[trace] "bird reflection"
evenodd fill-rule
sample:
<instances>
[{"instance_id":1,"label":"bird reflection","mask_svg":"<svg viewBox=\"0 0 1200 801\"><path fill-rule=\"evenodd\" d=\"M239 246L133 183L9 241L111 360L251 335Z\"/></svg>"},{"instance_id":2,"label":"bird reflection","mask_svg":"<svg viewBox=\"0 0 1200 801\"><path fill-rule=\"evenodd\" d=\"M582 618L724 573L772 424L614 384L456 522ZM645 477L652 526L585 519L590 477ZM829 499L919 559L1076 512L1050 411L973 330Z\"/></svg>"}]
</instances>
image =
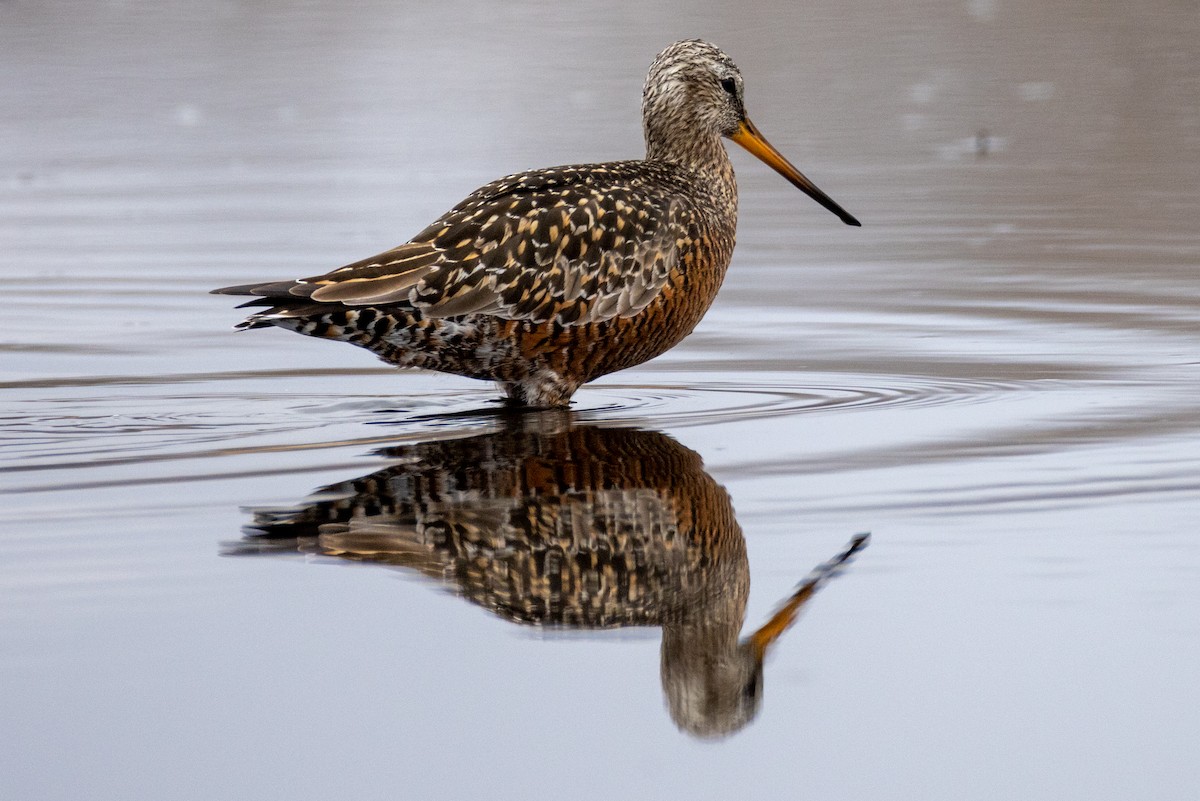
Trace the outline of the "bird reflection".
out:
<instances>
[{"instance_id":1,"label":"bird reflection","mask_svg":"<svg viewBox=\"0 0 1200 801\"><path fill-rule=\"evenodd\" d=\"M816 590L867 543L867 534L854 538L843 552L813 570L762 627L740 639L750 584L745 541L727 492L703 468L699 455L662 433L630 428L606 428L575 422L568 411L504 417L500 430L470 437L406 445L381 452L399 462L361 478L324 487L299 509L257 509L244 539L227 551L239 555L298 551L401 568L431 577L461 596L512 622L573 630L655 625L662 628L661 675L668 712L680 730L711 739L741 730L755 715L761 702L764 657Z\"/></svg>"}]
</instances>

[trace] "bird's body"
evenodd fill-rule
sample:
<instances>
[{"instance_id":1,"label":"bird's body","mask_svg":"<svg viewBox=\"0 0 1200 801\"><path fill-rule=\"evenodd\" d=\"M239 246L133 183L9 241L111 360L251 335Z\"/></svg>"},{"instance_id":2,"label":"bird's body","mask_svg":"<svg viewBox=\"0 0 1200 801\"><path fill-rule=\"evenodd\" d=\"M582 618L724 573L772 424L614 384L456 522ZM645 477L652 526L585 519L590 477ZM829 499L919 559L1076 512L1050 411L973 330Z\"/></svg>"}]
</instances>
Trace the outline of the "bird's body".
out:
<instances>
[{"instance_id":1,"label":"bird's body","mask_svg":"<svg viewBox=\"0 0 1200 801\"><path fill-rule=\"evenodd\" d=\"M267 306L238 327L278 326L312 336L346 341L367 348L389 363L497 381L511 400L526 406L565 406L582 383L658 356L691 333L716 296L732 256L737 218L737 191L732 166L720 137L734 138L848 223L858 224L769 146L745 116L740 75L730 59L710 44L685 40L662 51L651 67L644 94L643 119L647 148L646 160L559 167L511 175L480 188L404 245L321 276L302 280L229 287L216 292L257 296L246 305Z\"/></svg>"}]
</instances>

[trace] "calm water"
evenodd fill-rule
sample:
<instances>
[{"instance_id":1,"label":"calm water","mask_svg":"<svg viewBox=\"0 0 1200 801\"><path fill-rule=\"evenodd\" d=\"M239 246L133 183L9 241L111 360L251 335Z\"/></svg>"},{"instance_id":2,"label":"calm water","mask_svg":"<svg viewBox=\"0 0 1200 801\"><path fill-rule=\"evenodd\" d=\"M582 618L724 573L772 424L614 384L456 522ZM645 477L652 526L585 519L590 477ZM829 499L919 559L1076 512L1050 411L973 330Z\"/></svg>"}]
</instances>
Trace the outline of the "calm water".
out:
<instances>
[{"instance_id":1,"label":"calm water","mask_svg":"<svg viewBox=\"0 0 1200 801\"><path fill-rule=\"evenodd\" d=\"M0 798L51 799L690 797L1180 799L1200 798L1200 401L1200 15L1193 4L1152 0L1133 7L995 0L845 5L715 4L682 20L674 3L591 6L448 4L436 12L373 4L0 3L0 281L8 303L0 347ZM640 154L639 95L645 68L661 46L687 35L715 40L743 67L751 116L777 146L865 225L850 230L745 154L734 154L743 196L738 250L721 298L692 337L663 358L584 388L571 415L498 416L490 386L453 377L387 370L364 351L275 331L234 334L230 299L205 295L212 286L317 273L400 242L481 182L526 167ZM828 562L867 530L872 542L839 571Z\"/></svg>"}]
</instances>

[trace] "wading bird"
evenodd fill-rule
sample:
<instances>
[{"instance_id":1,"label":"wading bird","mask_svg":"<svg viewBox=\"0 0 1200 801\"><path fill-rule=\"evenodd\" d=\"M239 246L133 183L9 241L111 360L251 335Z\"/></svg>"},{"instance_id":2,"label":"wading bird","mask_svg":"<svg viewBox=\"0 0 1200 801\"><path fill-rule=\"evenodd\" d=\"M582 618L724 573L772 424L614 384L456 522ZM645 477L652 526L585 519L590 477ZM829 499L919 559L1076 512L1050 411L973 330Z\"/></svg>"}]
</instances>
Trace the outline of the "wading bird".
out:
<instances>
[{"instance_id":1,"label":"wading bird","mask_svg":"<svg viewBox=\"0 0 1200 801\"><path fill-rule=\"evenodd\" d=\"M735 240L737 196L734 172L721 138L728 136L849 225L860 224L773 148L745 115L742 76L730 58L712 44L690 39L670 45L652 62L642 96L645 160L556 167L514 174L481 187L405 244L320 276L293 281L249 284L218 289L215 293L254 296L245 306L267 307L238 324L240 329L277 326L311 336L351 342L397 366L423 368L497 382L513 403L533 407L564 407L583 383L656 357L678 343L692 331L714 300L730 262Z\"/></svg>"}]
</instances>

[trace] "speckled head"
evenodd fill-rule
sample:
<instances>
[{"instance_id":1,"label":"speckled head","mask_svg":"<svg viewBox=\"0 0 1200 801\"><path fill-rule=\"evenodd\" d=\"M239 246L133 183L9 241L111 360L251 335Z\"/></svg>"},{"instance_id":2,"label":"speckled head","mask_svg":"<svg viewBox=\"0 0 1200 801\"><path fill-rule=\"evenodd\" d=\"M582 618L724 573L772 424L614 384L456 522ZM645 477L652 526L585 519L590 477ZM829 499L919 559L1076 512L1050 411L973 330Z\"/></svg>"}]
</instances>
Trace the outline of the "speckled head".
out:
<instances>
[{"instance_id":1,"label":"speckled head","mask_svg":"<svg viewBox=\"0 0 1200 801\"><path fill-rule=\"evenodd\" d=\"M643 113L647 128L647 139L649 145L652 124L665 119L674 128L687 128L695 134L701 131L717 136L734 136L745 116L742 98L743 84L740 72L731 59L717 47L700 40L684 40L671 45L658 54L649 70L643 92Z\"/></svg>"},{"instance_id":2,"label":"speckled head","mask_svg":"<svg viewBox=\"0 0 1200 801\"><path fill-rule=\"evenodd\" d=\"M747 117L744 104L744 88L741 73L731 59L716 46L700 40L685 40L674 43L657 55L649 70L643 92L643 122L648 160L670 161L701 172L730 169L719 138L728 137L750 152L849 225L858 226L859 222L816 186L770 144Z\"/></svg>"}]
</instances>

